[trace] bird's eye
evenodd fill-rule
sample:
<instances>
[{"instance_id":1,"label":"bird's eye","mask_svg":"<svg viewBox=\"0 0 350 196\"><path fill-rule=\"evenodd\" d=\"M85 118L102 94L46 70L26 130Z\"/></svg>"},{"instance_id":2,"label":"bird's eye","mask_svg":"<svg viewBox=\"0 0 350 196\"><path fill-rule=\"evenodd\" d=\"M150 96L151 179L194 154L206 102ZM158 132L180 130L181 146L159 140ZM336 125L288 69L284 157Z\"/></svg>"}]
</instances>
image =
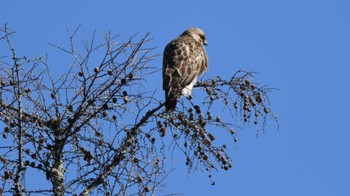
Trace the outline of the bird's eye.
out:
<instances>
[{"instance_id":1,"label":"bird's eye","mask_svg":"<svg viewBox=\"0 0 350 196\"><path fill-rule=\"evenodd\" d=\"M203 41L205 39L204 35L200 35L200 37Z\"/></svg>"}]
</instances>

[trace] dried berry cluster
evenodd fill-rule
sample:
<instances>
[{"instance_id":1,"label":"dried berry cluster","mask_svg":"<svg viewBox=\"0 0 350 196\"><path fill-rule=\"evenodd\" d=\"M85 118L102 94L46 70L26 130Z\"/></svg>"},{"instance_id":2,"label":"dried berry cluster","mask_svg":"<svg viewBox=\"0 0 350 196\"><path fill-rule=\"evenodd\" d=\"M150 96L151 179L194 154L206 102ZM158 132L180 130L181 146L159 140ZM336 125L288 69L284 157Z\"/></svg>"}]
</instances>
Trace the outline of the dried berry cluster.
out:
<instances>
[{"instance_id":1,"label":"dried berry cluster","mask_svg":"<svg viewBox=\"0 0 350 196\"><path fill-rule=\"evenodd\" d=\"M168 119L163 121L157 120L157 128L162 138L166 135L167 130L169 130L173 133L172 136L173 139L185 154L186 158L186 164L189 168L198 169L202 166L204 166L206 170L210 171L218 166L225 170L227 170L232 167L231 159L229 157L226 151L226 145L222 145L218 147L214 144L216 141L215 132L207 131L215 127L226 126L224 121L222 123L219 116L214 118L210 112L203 114L200 106L194 104L194 106L179 112L167 115Z\"/></svg>"},{"instance_id":2,"label":"dried berry cluster","mask_svg":"<svg viewBox=\"0 0 350 196\"><path fill-rule=\"evenodd\" d=\"M253 77L253 73L249 72L239 71L234 74L230 81L224 80L219 77L202 82L198 82L196 86L200 88L205 90L208 101L203 102L203 105L209 108L213 106L219 102L223 103L224 107L228 108L232 112L237 110L242 118L243 122L252 122L256 125L262 122L262 129L265 129L266 122L266 118L269 114L276 120L277 120L275 116L270 112L269 105L268 93L274 89L272 89L265 86L259 86L259 84L251 82L251 80Z\"/></svg>"}]
</instances>

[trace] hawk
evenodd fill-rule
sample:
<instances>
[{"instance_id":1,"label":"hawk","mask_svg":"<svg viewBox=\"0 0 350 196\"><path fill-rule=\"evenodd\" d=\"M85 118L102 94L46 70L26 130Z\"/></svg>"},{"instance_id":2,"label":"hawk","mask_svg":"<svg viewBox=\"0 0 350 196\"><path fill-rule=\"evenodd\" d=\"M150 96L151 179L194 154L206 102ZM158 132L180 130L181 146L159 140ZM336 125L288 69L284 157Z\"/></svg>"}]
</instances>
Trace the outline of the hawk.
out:
<instances>
[{"instance_id":1,"label":"hawk","mask_svg":"<svg viewBox=\"0 0 350 196\"><path fill-rule=\"evenodd\" d=\"M165 91L165 95L166 101L165 106L167 111L172 111L175 109L178 98L182 95L186 97L190 96L193 87L197 79L197 77L202 75L208 68L208 61L204 45L208 45L204 31L198 28L193 27L185 31L177 38L172 41L166 45L163 55L163 67L162 71L163 75L163 90Z\"/></svg>"}]
</instances>

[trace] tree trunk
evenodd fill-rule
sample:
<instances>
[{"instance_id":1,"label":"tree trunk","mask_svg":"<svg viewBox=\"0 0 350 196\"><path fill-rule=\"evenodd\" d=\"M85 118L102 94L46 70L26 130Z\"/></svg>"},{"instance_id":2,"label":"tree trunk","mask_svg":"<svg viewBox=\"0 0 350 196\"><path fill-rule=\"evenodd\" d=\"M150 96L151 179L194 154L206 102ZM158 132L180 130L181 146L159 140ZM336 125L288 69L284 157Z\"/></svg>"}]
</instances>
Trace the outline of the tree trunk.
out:
<instances>
[{"instance_id":1,"label":"tree trunk","mask_svg":"<svg viewBox=\"0 0 350 196\"><path fill-rule=\"evenodd\" d=\"M64 174L63 163L62 158L63 160L62 147L62 142L60 139L56 139L56 144L53 151L54 158L54 162L51 171L51 179L53 186L53 192L55 196L63 196L65 192L64 185Z\"/></svg>"}]
</instances>

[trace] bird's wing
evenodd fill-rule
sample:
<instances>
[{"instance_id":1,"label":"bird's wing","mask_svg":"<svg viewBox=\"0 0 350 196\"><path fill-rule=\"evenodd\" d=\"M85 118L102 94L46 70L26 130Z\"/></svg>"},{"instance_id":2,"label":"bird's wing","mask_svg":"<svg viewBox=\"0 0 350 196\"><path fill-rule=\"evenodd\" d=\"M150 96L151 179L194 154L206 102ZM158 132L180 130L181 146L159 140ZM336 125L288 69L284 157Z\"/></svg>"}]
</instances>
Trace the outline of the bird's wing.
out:
<instances>
[{"instance_id":1,"label":"bird's wing","mask_svg":"<svg viewBox=\"0 0 350 196\"><path fill-rule=\"evenodd\" d=\"M163 58L163 88L164 90L171 87L174 88L183 88L191 83L198 75L203 73L207 68L207 60L204 48L200 46L192 40L188 38L182 39L177 39L169 43L166 47L164 51Z\"/></svg>"}]
</instances>

